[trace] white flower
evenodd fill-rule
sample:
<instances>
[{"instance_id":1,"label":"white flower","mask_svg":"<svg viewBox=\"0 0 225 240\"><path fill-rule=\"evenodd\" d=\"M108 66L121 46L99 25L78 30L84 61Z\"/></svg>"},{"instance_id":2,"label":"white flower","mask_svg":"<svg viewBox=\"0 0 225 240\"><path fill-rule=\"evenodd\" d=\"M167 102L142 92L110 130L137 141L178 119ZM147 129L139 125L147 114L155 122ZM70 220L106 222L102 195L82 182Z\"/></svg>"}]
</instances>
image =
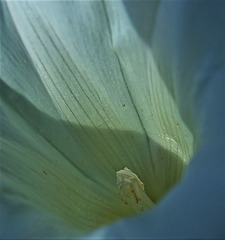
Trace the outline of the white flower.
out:
<instances>
[{"instance_id":1,"label":"white flower","mask_svg":"<svg viewBox=\"0 0 225 240\"><path fill-rule=\"evenodd\" d=\"M144 185L146 194L156 206L145 214L119 223L111 228L102 229L103 239L109 236L122 237L176 236L175 226L179 237L190 230L192 216L195 223L195 213L203 214L204 205L202 197L213 205L202 184L210 184L215 195L222 189L216 189L214 172L207 171L215 166L207 154L215 153L224 138L223 122L219 117L225 115L220 103L223 99L222 88L224 73L224 46L225 38L224 29L217 28L216 11L224 25L224 17L221 13L225 8L223 3L218 1L219 7L209 2L205 5L197 1L193 3L179 2L142 2L140 5L134 2L106 1L62 1L52 2L32 1L2 2L1 96L2 100L2 142L1 171L5 186L33 204L63 219L75 229L79 235L95 229L110 222L135 214L134 209L120 200L116 183L116 172L127 167L135 173ZM180 180L192 156L201 146L202 150L190 166L182 182L164 199L169 190ZM216 211L211 211L205 218L209 217L213 220L219 220L221 215L211 215ZM198 214L200 230L207 226ZM216 203L224 210L221 200ZM195 11L201 6L199 16ZM217 165L218 177L222 176ZM218 143L214 150L212 143Z\"/></svg>"}]
</instances>

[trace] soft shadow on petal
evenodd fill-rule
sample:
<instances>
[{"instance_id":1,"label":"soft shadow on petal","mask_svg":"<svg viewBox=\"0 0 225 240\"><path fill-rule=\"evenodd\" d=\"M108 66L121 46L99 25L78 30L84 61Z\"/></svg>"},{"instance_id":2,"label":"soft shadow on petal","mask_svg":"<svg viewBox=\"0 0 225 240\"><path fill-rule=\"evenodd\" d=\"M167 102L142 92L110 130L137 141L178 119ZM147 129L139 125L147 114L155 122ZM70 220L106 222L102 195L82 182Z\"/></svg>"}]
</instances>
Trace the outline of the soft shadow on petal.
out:
<instances>
[{"instance_id":1,"label":"soft shadow on petal","mask_svg":"<svg viewBox=\"0 0 225 240\"><path fill-rule=\"evenodd\" d=\"M132 27L121 3L95 2L64 2L36 2L8 3L10 12L37 74L47 91L59 115L53 115L57 120L59 116L68 124L95 128L96 132L95 136L90 135L87 143L83 135L77 136L86 144L94 144L97 139L105 139L103 152L96 152L96 158L108 159L110 165L101 166L109 176L112 166L115 170L119 164L124 166L127 161L138 170L137 175L142 176L143 182L151 182L146 186L146 190L154 201L160 200L165 190L174 183L174 174L169 174L171 168L175 170L175 178L181 175L193 152L193 144L192 135L183 122L179 115L175 104L158 73L150 52L136 34ZM143 137L138 141L142 148L137 151L133 140L129 139L122 133L125 131L135 131ZM149 137L169 153L160 158L154 145L150 143ZM111 138L107 140L99 129L106 129ZM173 154L178 155L182 162L177 165L173 160ZM70 150L65 140L60 147ZM122 34L122 30L128 28L127 34ZM113 130L124 130L115 134ZM160 189L155 182L161 184ZM120 17L117 21L116 12ZM25 85L23 92L27 91ZM136 53L131 53L134 48ZM161 172L167 172L166 176ZM47 109L41 110L46 113Z\"/></svg>"},{"instance_id":2,"label":"soft shadow on petal","mask_svg":"<svg viewBox=\"0 0 225 240\"><path fill-rule=\"evenodd\" d=\"M8 87L5 83L1 81L3 114L1 121L3 128L1 142L2 146L1 157L1 167L2 175L9 188L22 195L24 199L34 204L62 217L77 229L84 232L88 231L122 217L134 214L131 209L122 203L118 195L118 190L116 184L116 171L127 166L135 172L142 173L142 169L132 164L131 158L141 159L148 162L148 158L144 158L142 143L144 136L134 131L127 131L113 130L113 134L106 129L99 129L98 131L94 128L72 124L64 121L58 121L41 112L27 101L25 98ZM153 182L152 183L147 179L142 178L145 186L154 185L161 193L161 197L180 179L182 171L176 170L183 167L183 161L175 154L170 153L171 159L177 167L175 169L161 170L161 179L167 179L172 177L173 181L167 182L157 181L157 176L152 176ZM130 152L136 152L140 155L130 155L130 157L123 158L123 162L119 162L117 158L122 157L124 153L122 150L113 155L110 149L105 148L105 141L112 142L116 148L120 143L114 143L113 137L122 134L126 141L132 141L133 146ZM155 156L167 165L168 150L164 149L158 144L151 139L149 141L155 150ZM98 138L99 130L105 138ZM95 142L89 140L91 135L95 140ZM101 152L110 158L102 157ZM62 147L64 141L66 147ZM151 172L150 167L146 171ZM151 197L151 186L149 194Z\"/></svg>"},{"instance_id":3,"label":"soft shadow on petal","mask_svg":"<svg viewBox=\"0 0 225 240\"><path fill-rule=\"evenodd\" d=\"M181 183L166 196L156 208L138 217L119 222L114 226L100 230L92 235L96 239L105 239L109 237L117 239L125 238L164 239L194 239L198 238L209 239L224 239L225 235L225 200L224 172L225 166L224 162L225 156L225 125L224 91L225 47L225 6L224 1L162 1L158 10L154 34L148 42L153 51L153 55L162 76L180 108L181 116L191 129L195 126L198 150L190 164Z\"/></svg>"},{"instance_id":4,"label":"soft shadow on petal","mask_svg":"<svg viewBox=\"0 0 225 240\"><path fill-rule=\"evenodd\" d=\"M1 27L1 53L0 51L1 59L1 78L12 88L25 97L33 104L39 109L44 112L55 118L59 118L59 114L57 112L53 102L45 86L36 70L34 65L27 51L18 34L13 21L7 7L6 2L0 2L1 19L0 23Z\"/></svg>"},{"instance_id":5,"label":"soft shadow on petal","mask_svg":"<svg viewBox=\"0 0 225 240\"><path fill-rule=\"evenodd\" d=\"M103 240L108 238L117 239L190 239L224 239L225 233L225 227L224 216L225 210L224 201L225 197L224 184L224 171L225 167L224 160L224 142L225 138L221 138L206 145L202 148L191 162L181 183L176 187L153 209L137 217L119 221L115 224L106 228L102 228L88 236L86 236L82 239L99 239Z\"/></svg>"},{"instance_id":6,"label":"soft shadow on petal","mask_svg":"<svg viewBox=\"0 0 225 240\"><path fill-rule=\"evenodd\" d=\"M225 36L224 27L225 23L224 10L225 6L224 1L219 0L215 2L209 1L184 1L180 2L162 1L158 5L156 1L145 1L140 5L135 4L135 1L125 1L124 3L132 23L139 35L151 49L155 63L163 80L178 106L182 118L191 131L195 133L195 141L198 146L210 139L210 135L215 137L215 134L219 136L223 136L224 120L224 109L221 103L224 103L223 90L224 92L224 81L220 80L224 74L225 62L224 47L225 49ZM138 14L144 8L149 10L149 14ZM144 31L147 27L148 31Z\"/></svg>"},{"instance_id":7,"label":"soft shadow on petal","mask_svg":"<svg viewBox=\"0 0 225 240\"><path fill-rule=\"evenodd\" d=\"M9 14L4 4L6 19L12 14L14 23L3 21L3 29L7 36L3 42L4 56L6 69L1 76L1 86L4 114L2 115L3 129L3 149L2 153L4 174L10 186L24 193L30 201L59 215L82 231L86 231L132 213L128 208L121 203L117 195L115 172L127 166L136 173L145 184L147 193L155 201L160 200L164 195L180 178L193 151L192 136L179 116L175 103L156 69L151 53L135 33L120 3L105 3L92 1L92 2L33 2L8 2ZM116 10L123 21L116 21ZM120 27L125 28L129 28L123 36ZM13 23L20 36L14 32ZM126 33L130 36L134 41L128 39ZM123 39L127 44L123 44Z\"/></svg>"},{"instance_id":8,"label":"soft shadow on petal","mask_svg":"<svg viewBox=\"0 0 225 240\"><path fill-rule=\"evenodd\" d=\"M145 134L168 150L177 154L182 158L184 162L188 163L193 152L193 135L195 135L194 131L190 133L180 117L177 107L172 94L168 89L165 81L160 74L157 67L153 56L151 50L136 33L124 8L122 3L118 1L116 2L105 2L105 7L110 31L113 50L118 60L123 77L133 103L145 133ZM146 2L142 2L140 6L144 5L145 7ZM157 162L153 162L153 167ZM136 4L134 1L132 4Z\"/></svg>"}]
</instances>

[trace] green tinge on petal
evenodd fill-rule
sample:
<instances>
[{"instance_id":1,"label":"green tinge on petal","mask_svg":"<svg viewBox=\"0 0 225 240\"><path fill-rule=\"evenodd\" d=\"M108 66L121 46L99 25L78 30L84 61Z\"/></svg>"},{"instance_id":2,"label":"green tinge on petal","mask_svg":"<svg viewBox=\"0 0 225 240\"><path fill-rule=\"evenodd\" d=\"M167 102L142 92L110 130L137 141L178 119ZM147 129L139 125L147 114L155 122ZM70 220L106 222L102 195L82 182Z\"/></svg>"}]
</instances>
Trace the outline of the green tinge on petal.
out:
<instances>
[{"instance_id":1,"label":"green tinge on petal","mask_svg":"<svg viewBox=\"0 0 225 240\"><path fill-rule=\"evenodd\" d=\"M149 140L149 150L150 154L151 168L147 169L146 176L148 182L146 191L156 201L165 193L166 189L171 187L178 180L179 180L193 153L193 136L185 125L179 114L176 103L172 95L167 88L165 82L170 79L162 79L156 65L149 46L145 45L135 31L131 24L128 16L124 13L124 9L120 5L120 3L107 2L106 7L112 35L112 45L117 57L131 98L138 116L142 125L144 132Z\"/></svg>"},{"instance_id":2,"label":"green tinge on petal","mask_svg":"<svg viewBox=\"0 0 225 240\"><path fill-rule=\"evenodd\" d=\"M9 11L22 41L13 48L13 38L16 34L10 32L10 25L5 27L7 40L3 41L4 58L3 62L6 66L1 77L6 84L2 82L4 116L2 120L5 129L3 137L3 172L12 188L17 188L31 201L61 216L82 231L87 231L134 212L120 201L116 184L116 171L127 167L137 174L144 183L147 194L155 203L180 179L193 151L193 141L192 136L180 117L176 104L159 73L150 50L137 35L130 22L122 4L118 2L99 2L95 1L81 2L8 2ZM33 76L35 76L35 86L40 92L30 92ZM19 67L12 60L12 53L22 61ZM25 70L17 74L18 69L25 69L29 67L27 76ZM48 102L45 106L38 96ZM8 43L14 51L7 51Z\"/></svg>"},{"instance_id":3,"label":"green tinge on petal","mask_svg":"<svg viewBox=\"0 0 225 240\"><path fill-rule=\"evenodd\" d=\"M95 168L89 168L85 171L86 164L85 162L86 158L95 161L95 149L86 154L75 150L79 145L82 150L82 145L78 139L75 143L73 139L81 129L72 129L72 132L68 132L64 129L63 124L52 119L40 112L31 105L21 96L10 89L2 82L1 87L4 91L2 104L4 114L1 120L3 131L1 142L2 149L1 154L1 164L2 175L6 180L9 186L24 195L26 199L38 205L59 215L65 219L71 224L81 231L87 231L112 221L118 218L122 215L127 215L133 212L127 207L125 209L117 196L117 188L115 184L115 176L108 176L102 163L102 168L98 168L99 163L95 162ZM67 143L71 149L74 148L74 158L69 157L71 153L58 149L58 144L56 138L59 137ZM86 127L86 131L92 134L96 134L92 129ZM29 115L20 111L24 106ZM14 109L9 107L14 104ZM45 124L46 129L42 129ZM89 155L93 154L92 159ZM15 99L18 101L15 105Z\"/></svg>"}]
</instances>

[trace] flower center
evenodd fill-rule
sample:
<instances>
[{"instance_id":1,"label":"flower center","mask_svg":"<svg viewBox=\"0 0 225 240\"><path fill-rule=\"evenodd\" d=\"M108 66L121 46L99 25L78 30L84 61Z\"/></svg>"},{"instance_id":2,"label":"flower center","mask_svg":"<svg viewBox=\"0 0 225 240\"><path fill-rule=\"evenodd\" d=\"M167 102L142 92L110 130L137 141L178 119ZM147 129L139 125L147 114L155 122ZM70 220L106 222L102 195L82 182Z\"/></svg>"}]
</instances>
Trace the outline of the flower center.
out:
<instances>
[{"instance_id":1,"label":"flower center","mask_svg":"<svg viewBox=\"0 0 225 240\"><path fill-rule=\"evenodd\" d=\"M147 195L144 190L144 185L137 175L131 171L131 170L126 167L122 170L120 170L116 172L117 179L117 183L119 188L119 194L122 201L132 207L136 213L147 210L147 209L151 208L155 205L154 204L150 198Z\"/></svg>"}]
</instances>

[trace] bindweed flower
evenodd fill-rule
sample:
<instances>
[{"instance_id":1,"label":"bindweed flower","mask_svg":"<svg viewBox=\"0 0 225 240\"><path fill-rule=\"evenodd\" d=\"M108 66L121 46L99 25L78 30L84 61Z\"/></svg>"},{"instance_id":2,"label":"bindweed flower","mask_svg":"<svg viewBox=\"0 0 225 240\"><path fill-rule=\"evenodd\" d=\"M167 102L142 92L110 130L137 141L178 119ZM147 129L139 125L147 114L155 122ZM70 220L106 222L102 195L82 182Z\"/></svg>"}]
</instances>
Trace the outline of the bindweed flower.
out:
<instances>
[{"instance_id":1,"label":"bindweed flower","mask_svg":"<svg viewBox=\"0 0 225 240\"><path fill-rule=\"evenodd\" d=\"M221 77L224 70L224 55L217 49L224 49L224 31L218 38L214 20L207 26L214 31L210 37L215 41L200 39L198 34L206 31L202 26L210 6L202 7L202 17L196 19L196 27L191 28L190 17L201 4L158 2L136 2L104 1L57 1L53 2L31 1L1 2L1 30L2 34L1 65L1 124L2 128L1 141L1 175L4 183L3 190L19 196L26 201L60 218L76 231L77 236L81 235L117 220L144 212L145 214L120 222L111 228L107 228L96 234L98 238L102 233L103 239L113 236L118 237L142 237L157 236L161 228L176 237L174 228L170 228L168 215L172 218L170 225L179 227L186 219L191 222L182 211L197 211L202 202L199 197L198 186L192 192L193 182L202 183L206 172L198 167L200 179L195 179L195 161L184 179L172 193L167 194L182 178L194 153L224 135L223 122L220 117L225 113L220 109L222 98ZM211 79L216 77L218 90L216 100L212 99L212 93L216 91ZM224 205L222 200L216 203L223 212ZM209 175L209 179L213 186L214 175ZM209 78L210 87L206 86L205 78ZM216 6L212 11L212 17L216 12ZM193 31L195 38L188 35ZM220 21L224 21L222 14ZM224 8L224 3L219 10Z\"/></svg>"}]
</instances>

